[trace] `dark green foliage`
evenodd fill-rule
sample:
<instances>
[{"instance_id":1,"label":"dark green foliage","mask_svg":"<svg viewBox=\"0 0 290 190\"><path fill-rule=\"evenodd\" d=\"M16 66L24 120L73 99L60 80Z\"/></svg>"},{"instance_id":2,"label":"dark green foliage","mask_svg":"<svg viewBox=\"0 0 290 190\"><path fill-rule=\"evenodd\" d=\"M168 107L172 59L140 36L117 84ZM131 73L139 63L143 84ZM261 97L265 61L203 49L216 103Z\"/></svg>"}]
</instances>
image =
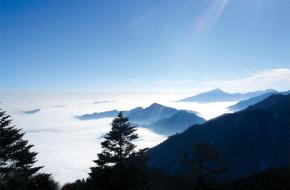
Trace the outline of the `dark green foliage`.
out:
<instances>
[{"instance_id":1,"label":"dark green foliage","mask_svg":"<svg viewBox=\"0 0 290 190\"><path fill-rule=\"evenodd\" d=\"M56 190L58 189L58 185L52 178L50 174L40 173L42 174L33 175L35 176L31 177L27 185L27 190Z\"/></svg>"},{"instance_id":2,"label":"dark green foliage","mask_svg":"<svg viewBox=\"0 0 290 190\"><path fill-rule=\"evenodd\" d=\"M131 124L125 116L120 112L117 117L113 120L112 125L111 131L105 136L105 140L101 143L103 151L98 155L98 159L94 161L97 166L91 168L90 178L88 180L88 187L92 189L103 189L101 190L122 189L126 190L133 189L146 189L146 183L147 179L146 172L147 167L146 163L147 159L144 153L146 149L140 150L137 152L134 150L136 146L131 142L139 137L135 132L137 128Z\"/></svg>"},{"instance_id":3,"label":"dark green foliage","mask_svg":"<svg viewBox=\"0 0 290 190\"><path fill-rule=\"evenodd\" d=\"M82 180L77 180L73 183L65 184L62 188L61 190L86 190L88 189L87 180L86 182L83 178Z\"/></svg>"},{"instance_id":4,"label":"dark green foliage","mask_svg":"<svg viewBox=\"0 0 290 190\"><path fill-rule=\"evenodd\" d=\"M105 136L105 141L101 143L103 149L101 153L99 154L98 155L98 160L93 161L97 164L98 169L99 168L103 168L110 167L110 164L122 164L125 159L131 156L135 147L135 145L130 141L132 141L138 138L137 134L135 133L136 129L134 125L133 127L128 121L128 118L123 116L124 115L120 112L117 117L113 120L112 125L111 131Z\"/></svg>"},{"instance_id":5,"label":"dark green foliage","mask_svg":"<svg viewBox=\"0 0 290 190\"><path fill-rule=\"evenodd\" d=\"M238 179L230 182L226 182L222 184L220 184L219 188L216 189L221 190L288 190L290 189L289 182L290 178L289 173L289 167L283 167L285 168L275 169L269 169L269 170L253 174L247 177L241 178Z\"/></svg>"},{"instance_id":6,"label":"dark green foliage","mask_svg":"<svg viewBox=\"0 0 290 190\"><path fill-rule=\"evenodd\" d=\"M2 188L11 190L16 189L18 190L25 189L27 183L32 175L36 173L41 167L35 167L33 166L36 161L36 157L37 153L33 152L30 149L34 146L27 143L29 142L23 139L24 133L20 133L21 129L14 128L16 127L11 124L12 120L10 118L5 112L0 109L0 183L2 186Z\"/></svg>"},{"instance_id":7,"label":"dark green foliage","mask_svg":"<svg viewBox=\"0 0 290 190\"><path fill-rule=\"evenodd\" d=\"M284 168L276 169L271 169L250 175L251 176L235 179L237 180L229 181L230 180L225 181L217 180L208 182L208 186L203 189L212 190L289 190L289 166ZM155 170L151 170L150 173L151 178L151 182L150 186L147 190L198 190L202 187L194 181L192 179L189 175L178 174L171 175L162 171Z\"/></svg>"},{"instance_id":8,"label":"dark green foliage","mask_svg":"<svg viewBox=\"0 0 290 190\"><path fill-rule=\"evenodd\" d=\"M190 170L190 174L188 174L192 177L193 183L193 184L198 187L195 189L209 189L209 188L212 183L214 179L213 176L217 174L223 173L226 169L226 166L224 162L220 160L219 152L213 148L210 144L206 143L193 143L190 151L185 152L181 160L188 168Z\"/></svg>"},{"instance_id":9,"label":"dark green foliage","mask_svg":"<svg viewBox=\"0 0 290 190\"><path fill-rule=\"evenodd\" d=\"M151 168L150 173L150 185L148 189L149 190L189 190L193 188L192 178L187 175L178 174L178 175L171 174L171 175L160 170L154 169Z\"/></svg>"}]
</instances>

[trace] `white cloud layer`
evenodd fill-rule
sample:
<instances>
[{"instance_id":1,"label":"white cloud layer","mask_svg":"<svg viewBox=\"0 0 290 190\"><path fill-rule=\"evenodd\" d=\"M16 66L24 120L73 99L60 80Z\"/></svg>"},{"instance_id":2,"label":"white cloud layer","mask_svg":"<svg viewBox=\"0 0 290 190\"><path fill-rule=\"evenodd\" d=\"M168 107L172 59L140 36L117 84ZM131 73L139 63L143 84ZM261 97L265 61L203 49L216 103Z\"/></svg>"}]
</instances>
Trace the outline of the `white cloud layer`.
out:
<instances>
[{"instance_id":1,"label":"white cloud layer","mask_svg":"<svg viewBox=\"0 0 290 190\"><path fill-rule=\"evenodd\" d=\"M186 97L184 94L174 98L167 93L161 95L151 94L136 95L131 97L129 94L121 95L122 94L104 96L103 94L98 94L74 96L70 94L65 94L61 96L47 95L31 93L31 94L17 94L2 94L1 98L3 109L7 110L14 120L14 124L23 129L26 133L25 138L35 145L34 149L39 153L37 157L39 161L38 164L45 166L44 171L52 173L56 180L61 183L70 182L80 178L86 177L89 171L89 167L94 166L92 160L96 159L96 155L100 150L100 145L102 135L108 132L110 120L106 119L93 121L80 121L74 118L74 116L98 111L105 111L113 109L126 110L139 106L147 107L154 102L158 102L167 106L196 111L200 113L202 117L209 119L217 116L227 111L227 107L235 103L234 102L224 103L205 104L189 103L176 103L170 101ZM244 78L239 78L231 80L205 80L200 82L198 86L193 86L194 81L188 80L178 80L174 81L164 80L157 83L159 87L164 86L166 90L173 88L175 93L179 92L180 88L190 91L189 95L193 95L192 90L196 92L219 88L232 92L242 92L272 88L282 91L290 89L290 69L285 68L265 70ZM146 129L138 129L140 138L136 143L141 147L151 147L163 141L165 137L154 133ZM36 109L37 107L41 110L34 114L26 115L21 112L24 110ZM115 102L109 102L102 104L94 104L95 101L105 100L118 100Z\"/></svg>"},{"instance_id":2,"label":"white cloud layer","mask_svg":"<svg viewBox=\"0 0 290 190\"><path fill-rule=\"evenodd\" d=\"M29 140L29 143L34 144L33 150L39 153L37 156L37 165L46 166L41 170L52 174L54 178L62 184L73 181L77 179L86 178L90 167L94 166L93 160L97 159L97 154L101 149L100 144L102 140L102 136L109 131L111 119L105 119L86 121L81 121L75 118L74 116L95 112L105 111L113 109L126 110L139 106L147 107L154 102L158 102L164 105L177 108L198 111L204 118L209 119L226 112L226 108L234 103L215 103L211 104L183 103L171 102L169 97L165 96L160 96L159 100L154 100L145 95L144 96L128 97L124 99L108 97L100 97L96 98L96 94L91 97L85 96L70 100L70 96L68 95L62 97L58 96L35 96L30 95L14 96L10 96L2 99L3 103L3 108L13 118L13 122L18 128L22 128L25 133L25 139ZM166 137L155 133L145 128L138 128L139 139L135 141L139 148L151 147L156 145L166 139ZM22 114L23 110L35 109L39 107L40 111L33 114ZM93 103L98 100L111 99L118 100L115 102L108 102L101 104Z\"/></svg>"}]
</instances>

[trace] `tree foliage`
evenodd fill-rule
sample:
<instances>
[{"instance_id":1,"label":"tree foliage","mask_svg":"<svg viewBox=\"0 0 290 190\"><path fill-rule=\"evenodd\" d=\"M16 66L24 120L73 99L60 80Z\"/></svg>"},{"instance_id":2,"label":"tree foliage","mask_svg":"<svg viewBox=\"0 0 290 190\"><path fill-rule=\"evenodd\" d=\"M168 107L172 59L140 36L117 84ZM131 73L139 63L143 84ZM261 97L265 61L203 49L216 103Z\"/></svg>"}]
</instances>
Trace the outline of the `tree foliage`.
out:
<instances>
[{"instance_id":1,"label":"tree foliage","mask_svg":"<svg viewBox=\"0 0 290 190\"><path fill-rule=\"evenodd\" d=\"M192 144L192 148L189 152L185 152L183 158L182 156L182 161L189 169L194 180L194 184L196 185L198 189L207 189L211 182L213 178L212 177L216 174L222 173L226 170L226 166L224 162L220 160L219 152L215 149L210 144L206 143L200 143L202 142L198 143L194 143Z\"/></svg>"},{"instance_id":2,"label":"tree foliage","mask_svg":"<svg viewBox=\"0 0 290 190\"><path fill-rule=\"evenodd\" d=\"M110 167L112 165L118 165L123 164L124 160L134 154L134 149L136 146L131 142L139 137L138 136L135 132L136 131L136 127L134 126L129 122L127 117L123 116L124 115L120 112L117 117L113 120L112 125L111 131L105 136L105 140L101 144L103 151L99 154L98 155L98 159L94 161L97 165L97 167L102 168Z\"/></svg>"},{"instance_id":3,"label":"tree foliage","mask_svg":"<svg viewBox=\"0 0 290 190\"><path fill-rule=\"evenodd\" d=\"M51 174L41 173L39 174L35 174L37 175L32 176L28 182L26 189L29 190L57 190L59 188L57 183L52 179Z\"/></svg>"},{"instance_id":4,"label":"tree foliage","mask_svg":"<svg viewBox=\"0 0 290 190\"><path fill-rule=\"evenodd\" d=\"M136 151L136 146L131 142L139 138L136 132L136 126L129 122L128 117L125 117L121 111L113 121L111 125L111 131L106 134L105 139L101 144L102 152L97 155L98 159L94 161L96 164L96 166L91 168L90 178L88 183L92 187L101 189L105 190L116 189L146 189L146 171L147 167L146 163L147 159L145 155L146 149Z\"/></svg>"},{"instance_id":5,"label":"tree foliage","mask_svg":"<svg viewBox=\"0 0 290 190\"><path fill-rule=\"evenodd\" d=\"M10 190L15 189L24 189L27 182L30 177L38 171L41 167L35 167L34 165L36 161L36 157L37 153L31 151L32 145L28 144L28 141L23 139L24 133L21 132L21 129L17 129L16 127L12 125L12 121L6 113L0 109L0 182L2 186Z\"/></svg>"},{"instance_id":6,"label":"tree foliage","mask_svg":"<svg viewBox=\"0 0 290 190\"><path fill-rule=\"evenodd\" d=\"M272 168L267 170L252 174L252 175L246 177L242 177L231 181L223 182L225 183L220 183L219 188L216 189L219 190L249 190L253 189L256 190L289 190L290 186L289 166L284 166L286 167L278 168Z\"/></svg>"}]
</instances>

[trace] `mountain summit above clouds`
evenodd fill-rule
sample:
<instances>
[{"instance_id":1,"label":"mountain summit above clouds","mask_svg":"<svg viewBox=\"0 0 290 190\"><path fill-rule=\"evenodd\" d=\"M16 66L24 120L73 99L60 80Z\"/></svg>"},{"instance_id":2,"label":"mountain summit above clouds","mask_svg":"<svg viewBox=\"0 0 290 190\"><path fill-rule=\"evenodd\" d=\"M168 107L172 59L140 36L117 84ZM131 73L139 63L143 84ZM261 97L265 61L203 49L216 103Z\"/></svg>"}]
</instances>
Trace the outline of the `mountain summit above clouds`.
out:
<instances>
[{"instance_id":1,"label":"mountain summit above clouds","mask_svg":"<svg viewBox=\"0 0 290 190\"><path fill-rule=\"evenodd\" d=\"M216 89L206 92L201 93L194 96L188 97L180 100L177 102L195 102L202 103L221 102L239 101L243 100L256 96L272 92L277 92L276 90L270 89L265 90L261 91L257 91L245 93L229 93L217 88L218 89Z\"/></svg>"},{"instance_id":2,"label":"mountain summit above clouds","mask_svg":"<svg viewBox=\"0 0 290 190\"><path fill-rule=\"evenodd\" d=\"M171 135L182 132L187 129L191 125L204 123L206 120L199 116L197 112L186 110L180 110L162 105L157 103L153 103L148 107L145 108L139 107L126 111L123 111L123 114L129 117L130 121L142 127L151 129L157 133L164 135ZM88 120L105 118L112 117L116 117L119 111L117 110L110 110L112 111L100 112L96 112L91 114L87 114L76 117L81 120Z\"/></svg>"},{"instance_id":3,"label":"mountain summit above clouds","mask_svg":"<svg viewBox=\"0 0 290 190\"><path fill-rule=\"evenodd\" d=\"M145 108L139 107L126 111L122 111L123 113L125 115L129 117L130 121L145 124L147 124L151 122L154 122L160 119L168 117L178 112L178 110L174 108L169 107L156 103L154 103L149 106ZM122 110L112 110L108 111L102 112L97 112L89 114L85 114L77 117L78 119L83 120L102 119L100 118L116 117L119 111L121 111Z\"/></svg>"}]
</instances>

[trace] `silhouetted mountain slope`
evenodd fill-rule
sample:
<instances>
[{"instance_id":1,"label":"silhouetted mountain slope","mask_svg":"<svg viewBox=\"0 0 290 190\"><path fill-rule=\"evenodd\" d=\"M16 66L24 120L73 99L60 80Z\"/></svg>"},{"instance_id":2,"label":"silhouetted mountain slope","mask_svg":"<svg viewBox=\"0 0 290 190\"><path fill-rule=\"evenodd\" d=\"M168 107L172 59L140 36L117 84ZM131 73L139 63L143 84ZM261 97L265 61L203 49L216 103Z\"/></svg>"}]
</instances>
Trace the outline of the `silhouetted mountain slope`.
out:
<instances>
[{"instance_id":1,"label":"silhouetted mountain slope","mask_svg":"<svg viewBox=\"0 0 290 190\"><path fill-rule=\"evenodd\" d=\"M246 100L241 101L236 104L233 105L227 108L230 110L233 111L239 111L244 109L251 105L255 104L267 98L273 94L275 94L275 92L272 92L258 96L250 98Z\"/></svg>"},{"instance_id":2,"label":"silhouetted mountain slope","mask_svg":"<svg viewBox=\"0 0 290 190\"><path fill-rule=\"evenodd\" d=\"M276 92L275 90L269 89L264 91L260 91L250 92L244 94L240 93L229 93L225 92L220 89L215 89L210 91L198 94L197 95L179 100L179 102L199 102L201 103L218 102L237 101L246 99L252 97L272 92Z\"/></svg>"},{"instance_id":3,"label":"silhouetted mountain slope","mask_svg":"<svg viewBox=\"0 0 290 190\"><path fill-rule=\"evenodd\" d=\"M182 110L181 110L167 118L161 119L151 124L150 124L153 130L154 131L161 134L170 135L177 133L180 133L187 129L188 127L193 125L196 124L200 124L205 122L206 120L198 116L194 113L192 113Z\"/></svg>"},{"instance_id":4,"label":"silhouetted mountain slope","mask_svg":"<svg viewBox=\"0 0 290 190\"><path fill-rule=\"evenodd\" d=\"M241 101L236 104L233 105L227 108L230 109L232 111L239 111L244 109L265 99L274 94L282 94L286 95L290 93L289 91L285 91L287 92L271 92L250 98L246 100Z\"/></svg>"},{"instance_id":5,"label":"silhouetted mountain slope","mask_svg":"<svg viewBox=\"0 0 290 190\"><path fill-rule=\"evenodd\" d=\"M183 152L190 149L192 143L197 142L206 142L211 144L219 150L222 158L230 167L223 175L223 177L232 178L243 176L269 168L283 166L289 164L289 107L290 95L272 95L272 96L246 110L231 114L227 114L211 120L201 125L196 125L191 127L184 132L170 137L165 141L159 145L149 150L149 164L154 167L170 172L184 172L186 171L180 160L181 156Z\"/></svg>"},{"instance_id":6,"label":"silhouetted mountain slope","mask_svg":"<svg viewBox=\"0 0 290 190\"><path fill-rule=\"evenodd\" d=\"M287 112L289 113L289 109L290 99L289 100L290 95L274 94L276 95L272 95L266 99L253 105L247 108L249 109L247 110L252 109L261 109L266 110L270 112L275 114L277 113L281 113L281 111L284 115L286 111Z\"/></svg>"}]
</instances>

